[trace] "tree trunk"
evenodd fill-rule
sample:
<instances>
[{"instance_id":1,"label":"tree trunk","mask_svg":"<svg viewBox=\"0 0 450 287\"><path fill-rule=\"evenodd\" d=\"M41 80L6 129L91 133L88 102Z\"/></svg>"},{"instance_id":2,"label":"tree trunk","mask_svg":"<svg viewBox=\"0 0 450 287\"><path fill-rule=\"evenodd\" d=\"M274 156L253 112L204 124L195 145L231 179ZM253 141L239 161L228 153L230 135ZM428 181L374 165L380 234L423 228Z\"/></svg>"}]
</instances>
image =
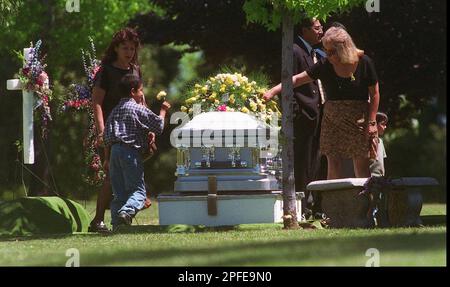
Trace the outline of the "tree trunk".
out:
<instances>
[{"instance_id":1,"label":"tree trunk","mask_svg":"<svg viewBox=\"0 0 450 287\"><path fill-rule=\"evenodd\" d=\"M283 219L285 229L292 229L299 228L297 217L296 204L296 199L294 173L294 165L293 160L294 156L293 143L293 86L292 82L293 66L293 23L291 14L285 9L283 15L282 42L282 90L281 94L282 110L282 132L284 136L282 154L282 163L283 175L282 179L283 185L283 210L284 214Z\"/></svg>"}]
</instances>

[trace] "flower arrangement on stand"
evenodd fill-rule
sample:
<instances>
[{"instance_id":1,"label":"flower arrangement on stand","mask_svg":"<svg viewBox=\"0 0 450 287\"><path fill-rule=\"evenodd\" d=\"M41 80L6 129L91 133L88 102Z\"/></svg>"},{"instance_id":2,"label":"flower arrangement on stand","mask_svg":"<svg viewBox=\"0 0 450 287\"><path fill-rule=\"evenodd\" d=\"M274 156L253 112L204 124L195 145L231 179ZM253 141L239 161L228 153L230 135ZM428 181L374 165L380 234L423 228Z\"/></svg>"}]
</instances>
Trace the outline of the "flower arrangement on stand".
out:
<instances>
[{"instance_id":1,"label":"flower arrangement on stand","mask_svg":"<svg viewBox=\"0 0 450 287\"><path fill-rule=\"evenodd\" d=\"M45 72L46 64L43 63L46 56L40 57L40 49L42 44L42 40L38 40L33 48L33 43L31 43L30 48L32 48L28 61L26 61L25 56L21 52L17 52L19 58L23 61L24 65L19 71L19 78L22 85L28 92L33 92L37 99L37 103L39 119L38 123L40 124L41 132L41 136L43 139L47 138L48 132L48 124L52 120L49 102L52 100L52 91L50 88L48 74Z\"/></svg>"},{"instance_id":2,"label":"flower arrangement on stand","mask_svg":"<svg viewBox=\"0 0 450 287\"><path fill-rule=\"evenodd\" d=\"M216 111L233 111L251 114L269 124L271 124L272 119L272 115L276 114L281 119L281 115L277 103L272 100L266 103L262 98L262 94L266 91L263 85L251 80L239 73L221 73L200 83L195 84L192 89L188 91L186 100L180 110L192 114L194 104L201 104L201 112Z\"/></svg>"},{"instance_id":3,"label":"flower arrangement on stand","mask_svg":"<svg viewBox=\"0 0 450 287\"><path fill-rule=\"evenodd\" d=\"M69 111L86 113L88 116L88 127L83 142L83 153L85 164L85 169L82 175L83 181L92 186L98 186L102 184L106 174L102 166L101 159L99 155L98 147L96 137L96 130L93 110L92 105L92 92L95 77L100 68L100 61L95 58L96 50L92 38L89 38L91 46L91 52L87 51L81 50L84 69L86 76L86 83L82 84L70 84L68 91L68 98L63 104L61 110L68 113Z\"/></svg>"}]
</instances>

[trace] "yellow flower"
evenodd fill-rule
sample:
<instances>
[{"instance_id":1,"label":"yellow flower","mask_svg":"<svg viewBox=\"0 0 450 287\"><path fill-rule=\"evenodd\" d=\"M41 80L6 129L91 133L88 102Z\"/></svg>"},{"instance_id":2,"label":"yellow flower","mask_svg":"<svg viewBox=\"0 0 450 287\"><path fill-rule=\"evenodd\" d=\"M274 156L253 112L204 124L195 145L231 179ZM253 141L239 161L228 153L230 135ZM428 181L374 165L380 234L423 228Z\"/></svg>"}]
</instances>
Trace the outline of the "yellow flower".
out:
<instances>
[{"instance_id":1,"label":"yellow flower","mask_svg":"<svg viewBox=\"0 0 450 287\"><path fill-rule=\"evenodd\" d=\"M216 99L215 101L214 99L214 104L218 105L219 103L220 105L220 101Z\"/></svg>"},{"instance_id":2,"label":"yellow flower","mask_svg":"<svg viewBox=\"0 0 450 287\"><path fill-rule=\"evenodd\" d=\"M206 85L202 87L201 90L203 93L207 93L209 87L207 86L209 85Z\"/></svg>"},{"instance_id":3,"label":"yellow flower","mask_svg":"<svg viewBox=\"0 0 450 287\"><path fill-rule=\"evenodd\" d=\"M195 97L192 97L186 100L185 103L187 104L191 104L198 100L198 96L193 96Z\"/></svg>"},{"instance_id":4,"label":"yellow flower","mask_svg":"<svg viewBox=\"0 0 450 287\"><path fill-rule=\"evenodd\" d=\"M164 91L160 91L157 95L156 97L158 101L165 100L165 99L167 95L168 94Z\"/></svg>"},{"instance_id":5,"label":"yellow flower","mask_svg":"<svg viewBox=\"0 0 450 287\"><path fill-rule=\"evenodd\" d=\"M270 110L275 111L279 111L278 106L277 108L277 104L276 102L271 100L272 101L267 102L267 104L266 104L269 109L270 107Z\"/></svg>"},{"instance_id":6,"label":"yellow flower","mask_svg":"<svg viewBox=\"0 0 450 287\"><path fill-rule=\"evenodd\" d=\"M216 94L214 93L213 93L207 98L212 102L214 102L216 98Z\"/></svg>"},{"instance_id":7,"label":"yellow flower","mask_svg":"<svg viewBox=\"0 0 450 287\"><path fill-rule=\"evenodd\" d=\"M249 110L245 107L244 106L241 110L241 112L245 113L249 113Z\"/></svg>"},{"instance_id":8,"label":"yellow flower","mask_svg":"<svg viewBox=\"0 0 450 287\"><path fill-rule=\"evenodd\" d=\"M225 83L229 85L233 85L234 83L233 79L231 77L227 77Z\"/></svg>"},{"instance_id":9,"label":"yellow flower","mask_svg":"<svg viewBox=\"0 0 450 287\"><path fill-rule=\"evenodd\" d=\"M187 112L188 109L186 108L188 107L182 106L181 107L181 111L183 112Z\"/></svg>"},{"instance_id":10,"label":"yellow flower","mask_svg":"<svg viewBox=\"0 0 450 287\"><path fill-rule=\"evenodd\" d=\"M230 104L234 104L235 103L235 99L234 94L231 94L229 98L229 100Z\"/></svg>"},{"instance_id":11,"label":"yellow flower","mask_svg":"<svg viewBox=\"0 0 450 287\"><path fill-rule=\"evenodd\" d=\"M222 84L219 91L221 92L225 92L226 88L226 85Z\"/></svg>"},{"instance_id":12,"label":"yellow flower","mask_svg":"<svg viewBox=\"0 0 450 287\"><path fill-rule=\"evenodd\" d=\"M257 108L257 104L255 102L251 101L250 102L250 109L255 112L256 112Z\"/></svg>"}]
</instances>

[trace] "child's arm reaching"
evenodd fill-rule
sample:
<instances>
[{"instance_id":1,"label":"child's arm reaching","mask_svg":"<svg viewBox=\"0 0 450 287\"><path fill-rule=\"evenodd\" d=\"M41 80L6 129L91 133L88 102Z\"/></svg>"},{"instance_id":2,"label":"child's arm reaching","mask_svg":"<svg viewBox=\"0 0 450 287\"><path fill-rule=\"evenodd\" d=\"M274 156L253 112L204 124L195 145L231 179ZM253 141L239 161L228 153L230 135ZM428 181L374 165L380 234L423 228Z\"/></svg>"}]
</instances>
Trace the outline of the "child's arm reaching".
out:
<instances>
[{"instance_id":1,"label":"child's arm reaching","mask_svg":"<svg viewBox=\"0 0 450 287\"><path fill-rule=\"evenodd\" d=\"M160 113L160 115L159 116L164 119L166 115L167 112L171 107L170 103L166 102L168 101L164 101L161 106Z\"/></svg>"},{"instance_id":2,"label":"child's arm reaching","mask_svg":"<svg viewBox=\"0 0 450 287\"><path fill-rule=\"evenodd\" d=\"M145 109L145 111L141 118L141 123L145 126L144 128L149 132L153 132L157 135L161 135L164 125L164 119L167 113L167 110L170 108L170 104L168 102L164 101L161 106L161 108L159 116L154 113L150 110L149 109Z\"/></svg>"}]
</instances>

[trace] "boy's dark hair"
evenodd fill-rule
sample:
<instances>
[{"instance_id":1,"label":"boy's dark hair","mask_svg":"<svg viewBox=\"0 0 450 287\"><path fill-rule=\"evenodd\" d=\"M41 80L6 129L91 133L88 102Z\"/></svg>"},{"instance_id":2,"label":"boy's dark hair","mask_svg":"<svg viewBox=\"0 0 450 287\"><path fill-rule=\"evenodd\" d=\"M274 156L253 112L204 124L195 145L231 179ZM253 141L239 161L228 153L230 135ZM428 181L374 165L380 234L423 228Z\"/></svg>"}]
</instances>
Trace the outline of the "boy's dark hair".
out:
<instances>
[{"instance_id":1,"label":"boy's dark hair","mask_svg":"<svg viewBox=\"0 0 450 287\"><path fill-rule=\"evenodd\" d=\"M383 122L387 123L388 121L388 117L385 113L381 112L377 112L376 117L376 122L378 123Z\"/></svg>"},{"instance_id":2,"label":"boy's dark hair","mask_svg":"<svg viewBox=\"0 0 450 287\"><path fill-rule=\"evenodd\" d=\"M140 88L142 84L142 80L137 76L133 74L126 74L126 75L122 77L119 83L119 88L120 92L125 96L122 97L129 96L130 96L131 91L132 89L136 90Z\"/></svg>"}]
</instances>

